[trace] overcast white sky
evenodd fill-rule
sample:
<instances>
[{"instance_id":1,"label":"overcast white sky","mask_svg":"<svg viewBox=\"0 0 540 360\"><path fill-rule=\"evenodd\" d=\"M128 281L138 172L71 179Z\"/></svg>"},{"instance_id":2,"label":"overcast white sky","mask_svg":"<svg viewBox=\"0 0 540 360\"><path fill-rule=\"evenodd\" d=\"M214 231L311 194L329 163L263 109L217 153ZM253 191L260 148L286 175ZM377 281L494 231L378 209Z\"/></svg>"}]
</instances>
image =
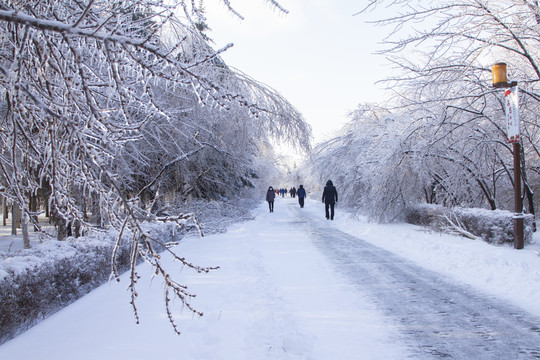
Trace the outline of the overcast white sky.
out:
<instances>
[{"instance_id":1,"label":"overcast white sky","mask_svg":"<svg viewBox=\"0 0 540 360\"><path fill-rule=\"evenodd\" d=\"M275 89L291 102L304 116L307 122L311 124L316 142L321 141L347 122L347 113L355 108L359 103L376 102L382 95L375 82L383 78L388 68L383 66L384 57L372 54L381 47L379 43L387 30L365 22L376 19L371 13L352 16L364 7L364 0L281 0L277 1L290 12L286 15L272 8L266 0L230 0L232 6L246 18L242 21L235 17L226 9L221 0L206 0L207 19L212 31L207 34L215 41L214 47L221 48L230 42L235 45L222 56L228 65L232 66Z\"/></svg>"}]
</instances>

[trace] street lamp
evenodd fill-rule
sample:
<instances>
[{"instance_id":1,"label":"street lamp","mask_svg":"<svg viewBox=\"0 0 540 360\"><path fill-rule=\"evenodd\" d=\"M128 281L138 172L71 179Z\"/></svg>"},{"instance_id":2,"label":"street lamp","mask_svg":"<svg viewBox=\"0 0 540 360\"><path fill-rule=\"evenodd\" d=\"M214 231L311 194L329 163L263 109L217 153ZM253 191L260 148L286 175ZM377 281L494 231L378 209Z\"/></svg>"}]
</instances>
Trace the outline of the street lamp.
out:
<instances>
[{"instance_id":1,"label":"street lamp","mask_svg":"<svg viewBox=\"0 0 540 360\"><path fill-rule=\"evenodd\" d=\"M493 87L498 88L509 88L517 86L517 80L509 83L507 79L507 64L503 62L499 62L492 65L492 79Z\"/></svg>"},{"instance_id":2,"label":"street lamp","mask_svg":"<svg viewBox=\"0 0 540 360\"><path fill-rule=\"evenodd\" d=\"M521 192L521 176L520 145L519 122L519 116L517 94L517 81L508 82L507 75L506 63L499 62L492 65L492 79L493 87L498 88L506 88L505 94L507 133L508 142L513 143L514 166L515 212L513 219L514 223L514 249L523 249L524 245L524 219Z\"/></svg>"}]
</instances>

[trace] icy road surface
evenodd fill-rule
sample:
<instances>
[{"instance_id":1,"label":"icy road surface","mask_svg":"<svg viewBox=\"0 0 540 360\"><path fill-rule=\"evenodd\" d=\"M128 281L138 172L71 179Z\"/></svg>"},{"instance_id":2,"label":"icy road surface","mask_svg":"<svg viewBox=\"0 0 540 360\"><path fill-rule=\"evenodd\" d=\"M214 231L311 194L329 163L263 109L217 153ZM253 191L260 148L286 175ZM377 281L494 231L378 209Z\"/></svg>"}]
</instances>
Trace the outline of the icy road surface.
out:
<instances>
[{"instance_id":1,"label":"icy road surface","mask_svg":"<svg viewBox=\"0 0 540 360\"><path fill-rule=\"evenodd\" d=\"M439 274L424 269L383 249L376 247L361 239L320 223L297 208L296 212L309 229L317 246L358 288L364 295L367 293L377 308L396 322L413 357L417 359L498 359L540 359L540 321L532 315L519 310L507 304L479 293L473 289L444 278Z\"/></svg>"}]
</instances>

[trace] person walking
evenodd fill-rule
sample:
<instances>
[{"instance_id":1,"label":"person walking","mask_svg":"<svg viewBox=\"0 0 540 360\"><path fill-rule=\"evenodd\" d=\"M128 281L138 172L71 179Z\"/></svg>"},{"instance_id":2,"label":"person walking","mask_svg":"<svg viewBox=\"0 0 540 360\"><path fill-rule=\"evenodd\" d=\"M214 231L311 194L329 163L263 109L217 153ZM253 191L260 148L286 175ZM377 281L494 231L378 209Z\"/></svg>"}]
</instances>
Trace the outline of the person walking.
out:
<instances>
[{"instance_id":1,"label":"person walking","mask_svg":"<svg viewBox=\"0 0 540 360\"><path fill-rule=\"evenodd\" d=\"M302 185L300 185L298 191L297 189L297 194L300 207L303 208L304 206L304 200L306 196L306 192Z\"/></svg>"},{"instance_id":2,"label":"person walking","mask_svg":"<svg viewBox=\"0 0 540 360\"><path fill-rule=\"evenodd\" d=\"M268 202L269 206L269 210L271 213L274 212L274 201L276 194L272 186L270 186L267 192L266 197L266 201Z\"/></svg>"},{"instance_id":3,"label":"person walking","mask_svg":"<svg viewBox=\"0 0 540 360\"><path fill-rule=\"evenodd\" d=\"M292 187L289 191L290 196L293 198L295 198L297 191L298 190L294 187Z\"/></svg>"},{"instance_id":4,"label":"person walking","mask_svg":"<svg viewBox=\"0 0 540 360\"><path fill-rule=\"evenodd\" d=\"M335 205L338 201L338 195L336 187L333 184L331 180L328 180L322 194L322 200L325 204L325 209L326 219L334 220L334 211Z\"/></svg>"}]
</instances>

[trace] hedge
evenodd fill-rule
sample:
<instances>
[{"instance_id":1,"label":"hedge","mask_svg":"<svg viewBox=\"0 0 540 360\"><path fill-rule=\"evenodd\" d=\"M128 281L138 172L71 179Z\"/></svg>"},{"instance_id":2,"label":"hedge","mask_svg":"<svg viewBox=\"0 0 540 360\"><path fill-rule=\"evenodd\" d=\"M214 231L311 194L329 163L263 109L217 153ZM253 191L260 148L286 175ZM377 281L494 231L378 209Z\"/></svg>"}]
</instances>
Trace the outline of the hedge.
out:
<instances>
[{"instance_id":1,"label":"hedge","mask_svg":"<svg viewBox=\"0 0 540 360\"><path fill-rule=\"evenodd\" d=\"M406 211L405 219L409 223L429 227L441 231L452 229L457 230L456 226L464 230L462 233L468 233L484 240L489 243L500 245L507 243L513 243L513 232L514 226L513 221L514 213L503 210L492 210L473 208L448 208L438 205L426 204L410 206ZM534 229L534 216L531 214L524 214L524 243L531 243Z\"/></svg>"},{"instance_id":2,"label":"hedge","mask_svg":"<svg viewBox=\"0 0 540 360\"><path fill-rule=\"evenodd\" d=\"M75 301L109 280L112 272L111 258L115 239L114 231L102 235L98 238L70 238L65 241L48 240L32 249L12 252L0 252L0 345L64 307ZM123 272L129 269L129 243L125 243L118 251L117 264L119 271ZM178 240L177 236L170 226L162 226L158 231L164 241Z\"/></svg>"}]
</instances>

